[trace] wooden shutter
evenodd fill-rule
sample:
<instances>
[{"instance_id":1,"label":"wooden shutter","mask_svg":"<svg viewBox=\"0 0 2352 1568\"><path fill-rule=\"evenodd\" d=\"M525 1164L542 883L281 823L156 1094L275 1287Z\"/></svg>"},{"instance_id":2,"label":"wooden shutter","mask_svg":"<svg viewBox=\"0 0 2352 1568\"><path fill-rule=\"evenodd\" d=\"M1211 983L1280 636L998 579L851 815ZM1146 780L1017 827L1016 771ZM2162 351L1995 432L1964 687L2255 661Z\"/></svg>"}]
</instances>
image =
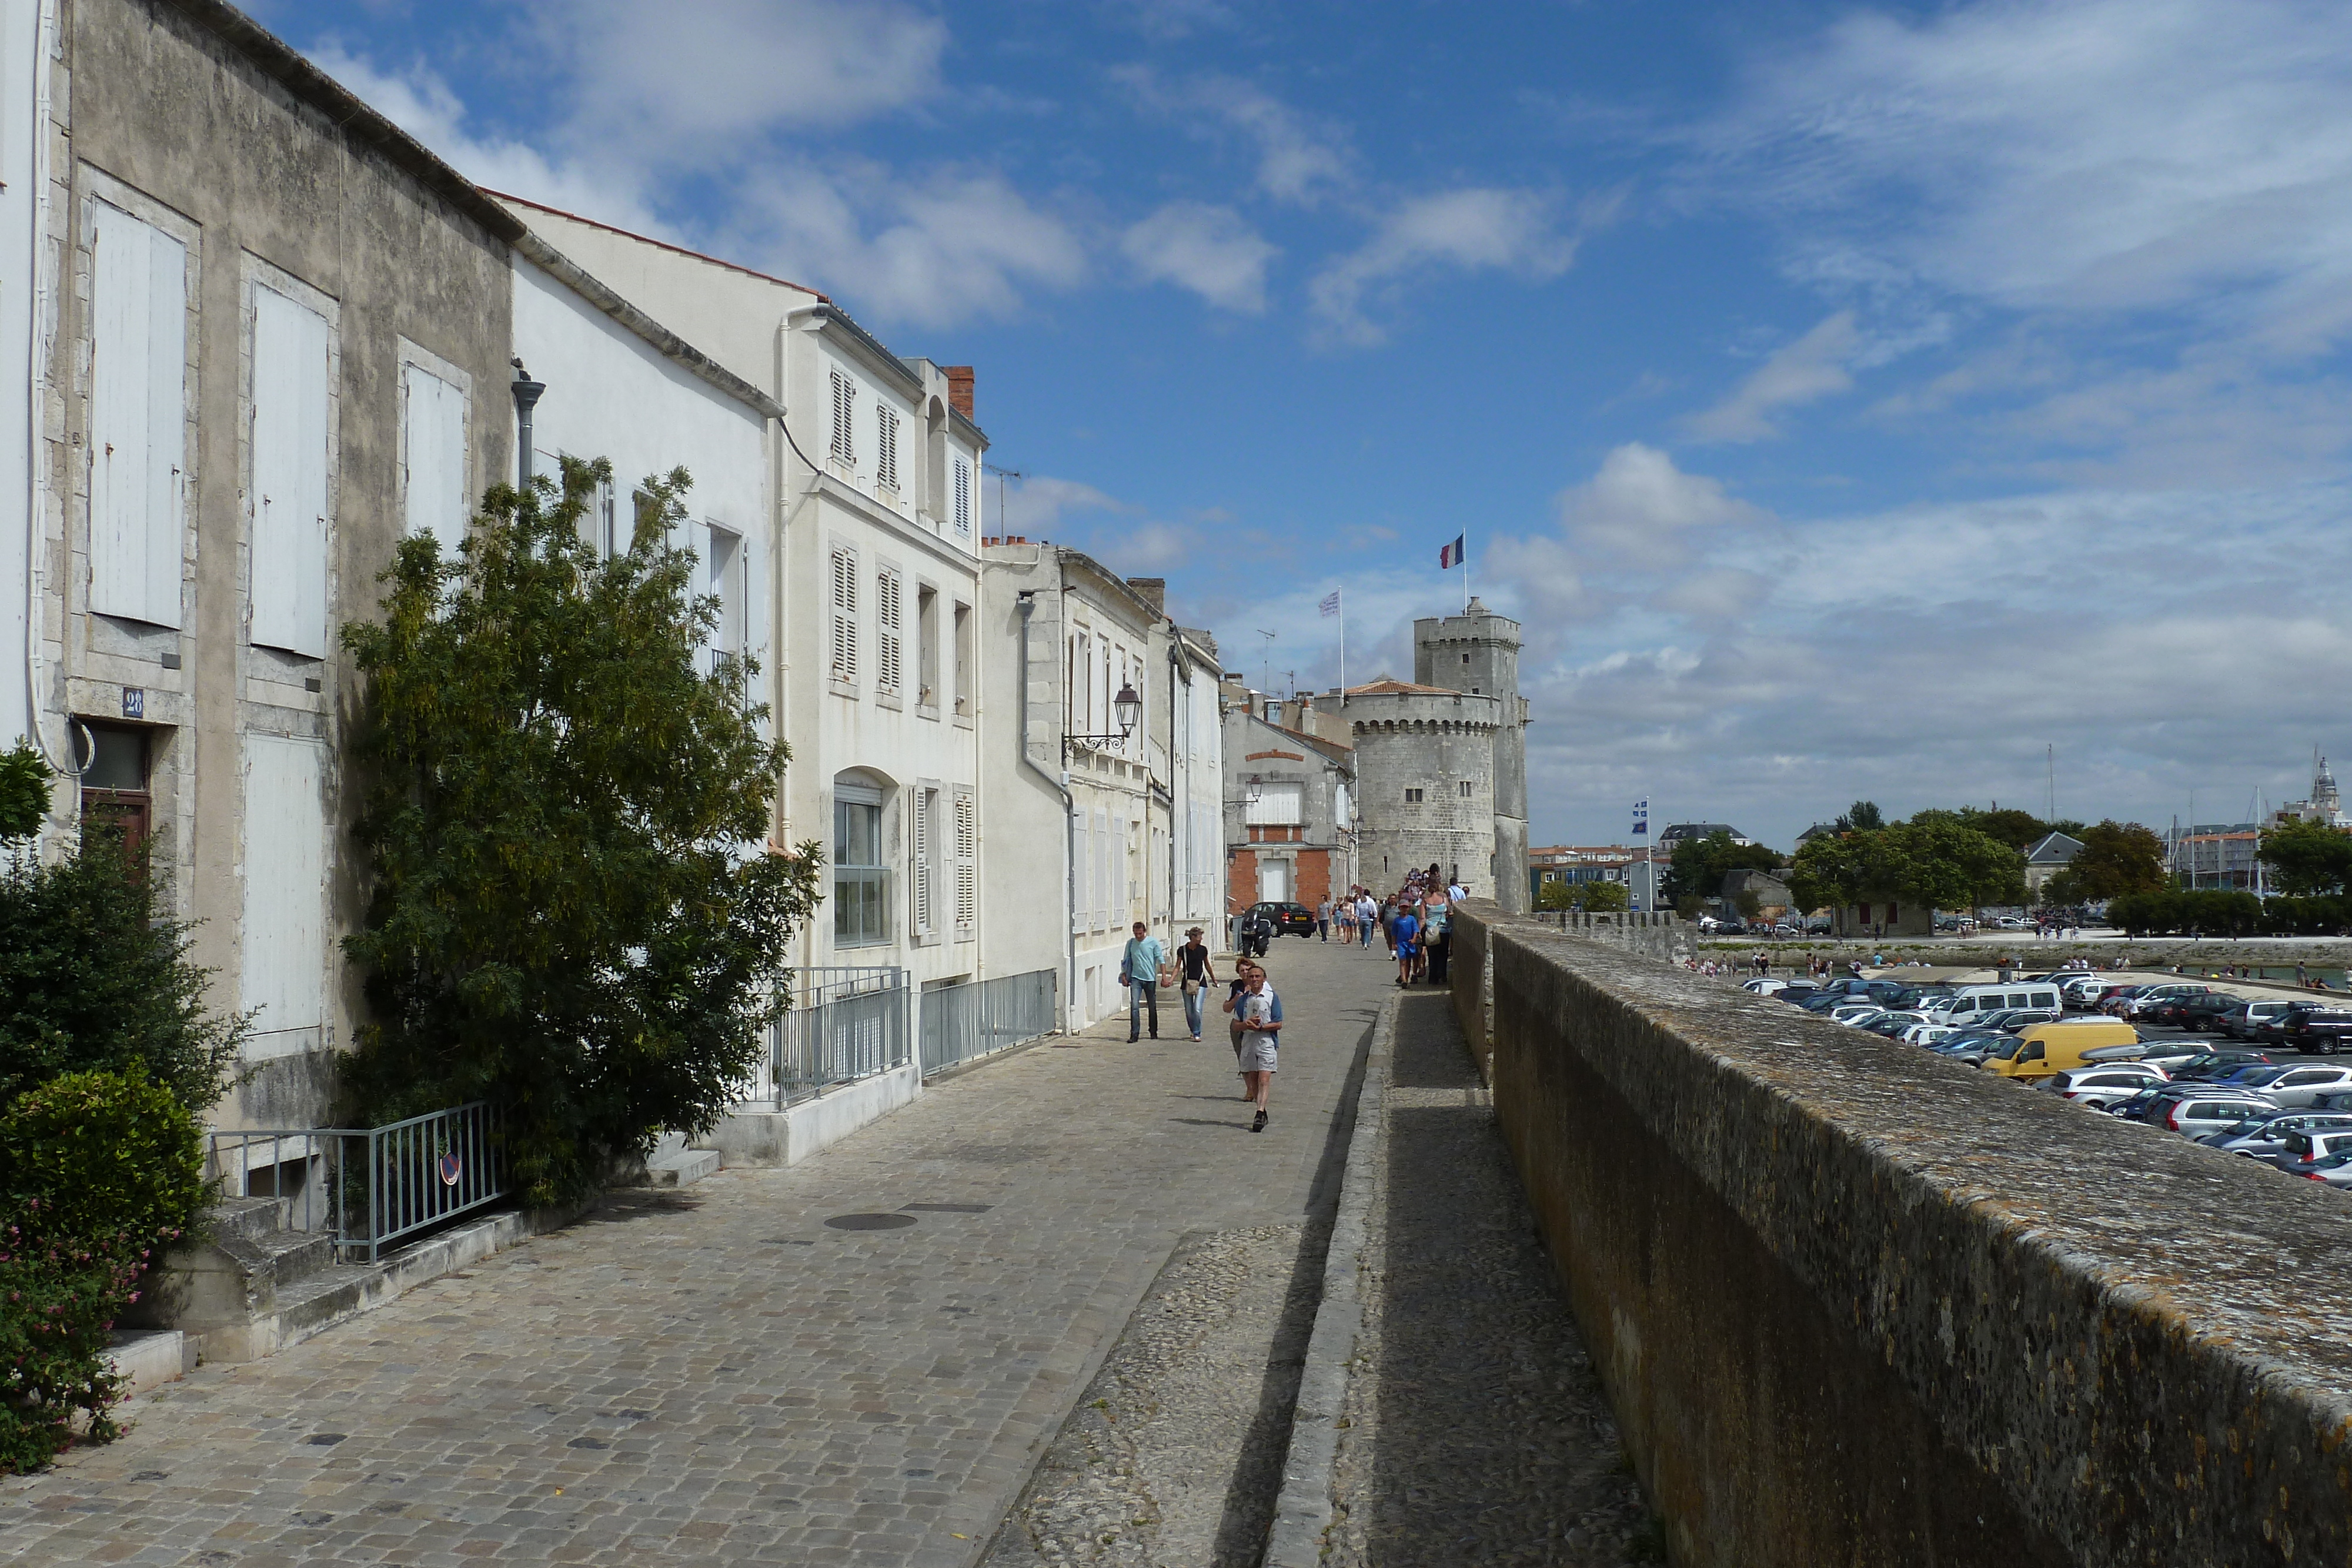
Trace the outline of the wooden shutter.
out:
<instances>
[{"instance_id":1,"label":"wooden shutter","mask_svg":"<svg viewBox=\"0 0 2352 1568\"><path fill-rule=\"evenodd\" d=\"M896 570L885 569L877 572L877 690L883 695L895 697L900 694L902 672L902 623L903 577Z\"/></svg>"},{"instance_id":2,"label":"wooden shutter","mask_svg":"<svg viewBox=\"0 0 2352 1568\"><path fill-rule=\"evenodd\" d=\"M831 455L845 464L855 464L853 423L855 385L837 369L830 371L833 417Z\"/></svg>"},{"instance_id":3,"label":"wooden shutter","mask_svg":"<svg viewBox=\"0 0 2352 1568\"><path fill-rule=\"evenodd\" d=\"M858 642L856 614L856 560L854 552L838 549L831 554L832 625L831 675L838 679L855 681L858 671Z\"/></svg>"},{"instance_id":4,"label":"wooden shutter","mask_svg":"<svg viewBox=\"0 0 2352 1568\"><path fill-rule=\"evenodd\" d=\"M973 791L967 787L959 787L954 793L955 833L956 925L959 940L969 940L976 935L977 917L976 803Z\"/></svg>"},{"instance_id":5,"label":"wooden shutter","mask_svg":"<svg viewBox=\"0 0 2352 1568\"><path fill-rule=\"evenodd\" d=\"M877 405L877 482L878 486L894 490L898 489L898 421L892 410Z\"/></svg>"},{"instance_id":6,"label":"wooden shutter","mask_svg":"<svg viewBox=\"0 0 2352 1568\"><path fill-rule=\"evenodd\" d=\"M246 740L244 874L240 926L240 1005L259 1011L248 1054L262 1057L287 1054L321 1043L315 1033L323 1024L325 973L329 956L325 915L326 830L323 797L324 748L316 742L252 734Z\"/></svg>"},{"instance_id":7,"label":"wooden shutter","mask_svg":"<svg viewBox=\"0 0 2352 1568\"><path fill-rule=\"evenodd\" d=\"M1098 807L1094 813L1094 856L1096 874L1093 905L1096 924L1099 926L1109 923L1113 904L1114 869L1110 852L1108 810Z\"/></svg>"},{"instance_id":8,"label":"wooden shutter","mask_svg":"<svg viewBox=\"0 0 2352 1568\"><path fill-rule=\"evenodd\" d=\"M970 538L971 527L971 467L960 457L954 465L954 527L959 538Z\"/></svg>"},{"instance_id":9,"label":"wooden shutter","mask_svg":"<svg viewBox=\"0 0 2352 1568\"><path fill-rule=\"evenodd\" d=\"M1090 868L1087 852L1087 831L1084 818L1073 812L1068 821L1072 868L1070 895L1073 905L1070 912L1072 929L1076 931L1087 930L1090 925Z\"/></svg>"},{"instance_id":10,"label":"wooden shutter","mask_svg":"<svg viewBox=\"0 0 2352 1568\"><path fill-rule=\"evenodd\" d=\"M465 392L422 366L412 363L402 367L404 404L404 531L410 536L434 536L445 560L457 557L467 520ZM604 503L609 516L609 495Z\"/></svg>"},{"instance_id":11,"label":"wooden shutter","mask_svg":"<svg viewBox=\"0 0 2352 1568\"><path fill-rule=\"evenodd\" d=\"M116 208L94 203L90 403L89 604L95 612L173 627L181 626L185 417L186 248L180 241Z\"/></svg>"},{"instance_id":12,"label":"wooden shutter","mask_svg":"<svg viewBox=\"0 0 2352 1568\"><path fill-rule=\"evenodd\" d=\"M925 787L915 791L916 813L914 830L915 885L914 925L916 936L929 936L933 926L935 879L933 868L936 848L933 819L938 790Z\"/></svg>"},{"instance_id":13,"label":"wooden shutter","mask_svg":"<svg viewBox=\"0 0 2352 1568\"><path fill-rule=\"evenodd\" d=\"M267 287L257 287L252 360L253 487L247 499L251 521L252 643L323 658L328 650L328 442L330 331L325 318Z\"/></svg>"}]
</instances>

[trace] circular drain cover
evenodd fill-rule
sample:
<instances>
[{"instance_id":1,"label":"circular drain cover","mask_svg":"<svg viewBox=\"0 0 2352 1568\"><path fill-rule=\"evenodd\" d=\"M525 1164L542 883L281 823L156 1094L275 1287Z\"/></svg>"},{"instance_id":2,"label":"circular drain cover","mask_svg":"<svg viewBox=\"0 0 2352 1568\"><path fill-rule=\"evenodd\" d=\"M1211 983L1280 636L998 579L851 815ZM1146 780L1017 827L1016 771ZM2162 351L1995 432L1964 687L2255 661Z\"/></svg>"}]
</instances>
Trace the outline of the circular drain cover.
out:
<instances>
[{"instance_id":1,"label":"circular drain cover","mask_svg":"<svg viewBox=\"0 0 2352 1568\"><path fill-rule=\"evenodd\" d=\"M914 1216L892 1213L855 1213L830 1218L824 1222L827 1228L844 1230L881 1230L906 1228L918 1223Z\"/></svg>"}]
</instances>

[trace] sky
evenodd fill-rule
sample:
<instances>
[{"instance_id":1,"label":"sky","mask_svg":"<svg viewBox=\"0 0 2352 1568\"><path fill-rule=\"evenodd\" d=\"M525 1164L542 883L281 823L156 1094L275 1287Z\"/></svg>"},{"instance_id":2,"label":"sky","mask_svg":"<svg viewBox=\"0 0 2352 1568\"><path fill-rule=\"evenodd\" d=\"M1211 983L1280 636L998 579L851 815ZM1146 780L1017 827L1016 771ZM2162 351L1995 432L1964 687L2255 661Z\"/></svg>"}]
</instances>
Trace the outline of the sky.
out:
<instances>
[{"instance_id":1,"label":"sky","mask_svg":"<svg viewBox=\"0 0 2352 1568\"><path fill-rule=\"evenodd\" d=\"M900 353L977 366L977 414L1010 478L985 486L987 529L1050 538L1169 584L1173 613L1215 632L1228 668L1284 691L1334 685L1344 620L1349 682L1410 673L1412 620L1459 609L1465 588L1523 623L1533 841L1623 842L1637 798L1657 821L1726 821L1777 847L1864 797L1888 812L1993 801L2088 820L2234 821L2308 791L2315 747L2352 764L2352 5L2249 0L1992 0L1939 5L1442 3L1024 0L944 6L893 0L258 1L260 18L478 182L725 256L825 290ZM1468 564L1441 571L1439 548L1461 534Z\"/></svg>"}]
</instances>

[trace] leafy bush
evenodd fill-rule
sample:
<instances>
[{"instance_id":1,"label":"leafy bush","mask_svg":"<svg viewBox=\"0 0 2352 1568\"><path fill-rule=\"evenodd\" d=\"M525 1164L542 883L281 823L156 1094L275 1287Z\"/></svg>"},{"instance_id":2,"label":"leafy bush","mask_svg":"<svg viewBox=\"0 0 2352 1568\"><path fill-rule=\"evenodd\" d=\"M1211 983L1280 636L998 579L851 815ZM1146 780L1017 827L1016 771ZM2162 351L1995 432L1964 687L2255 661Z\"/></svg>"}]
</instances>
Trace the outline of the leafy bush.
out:
<instances>
[{"instance_id":1,"label":"leafy bush","mask_svg":"<svg viewBox=\"0 0 2352 1568\"><path fill-rule=\"evenodd\" d=\"M356 748L370 779L359 831L374 879L365 927L344 944L363 968L373 1015L343 1076L352 1114L372 1124L483 1098L506 1109L509 1168L530 1203L559 1202L592 1188L615 1156L646 1152L659 1127L699 1132L721 1115L761 1050L763 1023L782 1004L790 935L815 905L820 845L789 855L762 852L785 750L762 739L749 663L708 654L717 601L689 597L693 556L668 542L685 522L683 470L642 487L630 548L604 559L580 538L579 521L611 475L609 465L564 459L562 486L492 487L458 563L443 562L428 538L402 545L379 623L346 625L342 639L369 684Z\"/></svg>"},{"instance_id":2,"label":"leafy bush","mask_svg":"<svg viewBox=\"0 0 2352 1568\"><path fill-rule=\"evenodd\" d=\"M51 770L29 741L19 739L6 753L0 753L0 840L29 838L37 831L48 804Z\"/></svg>"},{"instance_id":3,"label":"leafy bush","mask_svg":"<svg viewBox=\"0 0 2352 1568\"><path fill-rule=\"evenodd\" d=\"M121 1311L138 1299L140 1276L157 1249L182 1237L203 1198L200 1131L193 1113L135 1065L128 1075L96 1072L67 1074L17 1097L0 1116L0 1190L12 1218L0 1231L0 1473L37 1468L74 1439L75 1419L86 1416L88 1440L103 1442L120 1434L110 1414L121 1390L104 1356Z\"/></svg>"},{"instance_id":4,"label":"leafy bush","mask_svg":"<svg viewBox=\"0 0 2352 1568\"><path fill-rule=\"evenodd\" d=\"M81 852L57 863L43 864L23 846L0 853L0 1103L60 1073L89 1071L125 1071L137 1063L189 1107L203 1108L219 1097L248 1023L246 1018L215 1019L204 1007L207 972L189 961L189 927L170 919L153 878L111 835L93 833Z\"/></svg>"}]
</instances>

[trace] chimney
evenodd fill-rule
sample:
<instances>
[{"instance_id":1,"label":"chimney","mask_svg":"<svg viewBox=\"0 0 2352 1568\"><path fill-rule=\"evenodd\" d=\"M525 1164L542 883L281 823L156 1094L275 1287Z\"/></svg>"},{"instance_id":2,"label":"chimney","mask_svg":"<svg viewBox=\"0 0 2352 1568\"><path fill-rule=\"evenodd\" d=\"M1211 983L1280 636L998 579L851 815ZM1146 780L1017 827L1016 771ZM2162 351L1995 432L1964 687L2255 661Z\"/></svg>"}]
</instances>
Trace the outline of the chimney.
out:
<instances>
[{"instance_id":1,"label":"chimney","mask_svg":"<svg viewBox=\"0 0 2352 1568\"><path fill-rule=\"evenodd\" d=\"M1148 603L1155 615L1165 616L1165 578L1130 577L1127 581L1131 590Z\"/></svg>"},{"instance_id":2,"label":"chimney","mask_svg":"<svg viewBox=\"0 0 2352 1568\"><path fill-rule=\"evenodd\" d=\"M954 410L969 420L974 420L974 366L964 365L941 367L949 383L950 402Z\"/></svg>"}]
</instances>

